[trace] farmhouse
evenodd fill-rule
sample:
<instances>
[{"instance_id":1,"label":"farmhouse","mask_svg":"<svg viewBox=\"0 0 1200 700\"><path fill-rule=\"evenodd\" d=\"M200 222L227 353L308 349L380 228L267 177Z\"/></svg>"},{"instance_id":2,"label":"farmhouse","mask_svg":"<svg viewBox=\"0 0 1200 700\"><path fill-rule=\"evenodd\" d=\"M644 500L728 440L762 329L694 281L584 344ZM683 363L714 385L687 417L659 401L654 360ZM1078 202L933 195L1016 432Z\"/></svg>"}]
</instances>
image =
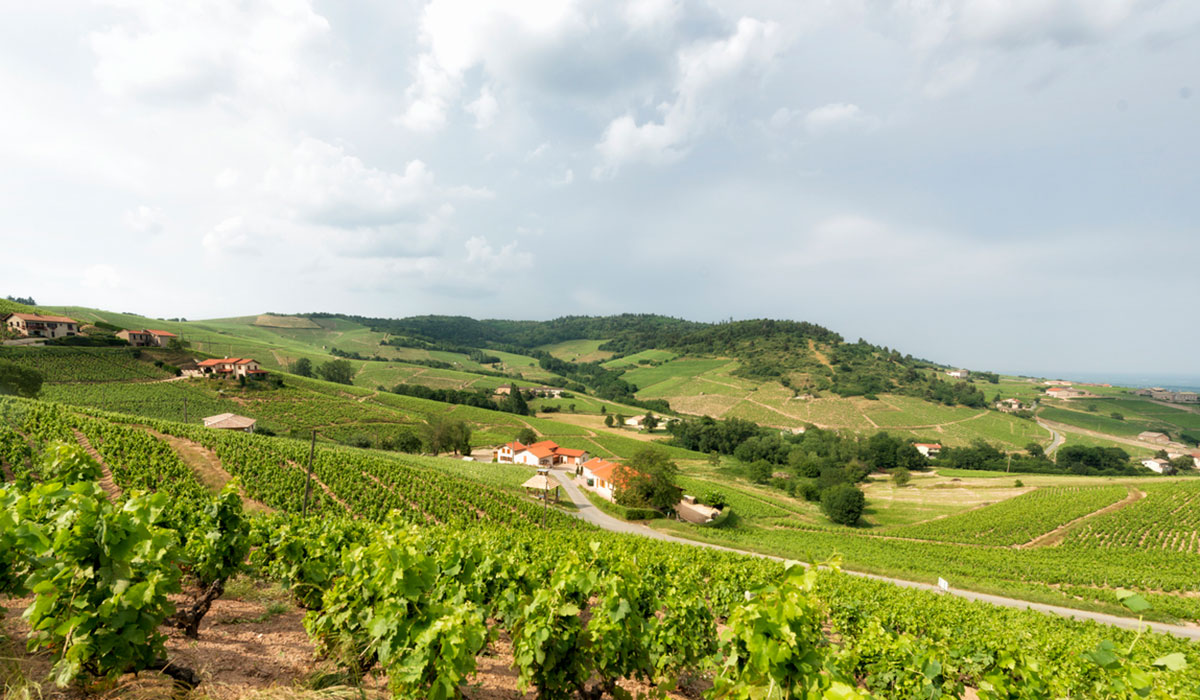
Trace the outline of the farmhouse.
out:
<instances>
[{"instance_id":1,"label":"farmhouse","mask_svg":"<svg viewBox=\"0 0 1200 700\"><path fill-rule=\"evenodd\" d=\"M1072 382L1063 380L1047 380L1042 383L1047 386L1068 387L1072 386L1074 384Z\"/></svg>"},{"instance_id":2,"label":"farmhouse","mask_svg":"<svg viewBox=\"0 0 1200 700\"><path fill-rule=\"evenodd\" d=\"M600 458L593 458L582 465L582 476L587 487L605 499L611 501L615 500L615 493L620 487L619 478L616 473L617 468L621 466L617 463L609 462Z\"/></svg>"},{"instance_id":3,"label":"farmhouse","mask_svg":"<svg viewBox=\"0 0 1200 700\"><path fill-rule=\"evenodd\" d=\"M1003 412L1015 412L1029 408L1018 399L1014 398L1009 398L996 402L996 408Z\"/></svg>"},{"instance_id":4,"label":"farmhouse","mask_svg":"<svg viewBox=\"0 0 1200 700\"><path fill-rule=\"evenodd\" d=\"M562 388L552 387L543 387L530 388L529 391L534 396L546 398L560 398L563 392Z\"/></svg>"},{"instance_id":5,"label":"farmhouse","mask_svg":"<svg viewBox=\"0 0 1200 700\"><path fill-rule=\"evenodd\" d=\"M961 369L954 369L945 371L947 375L954 378L964 379L968 378L970 373L969 370Z\"/></svg>"},{"instance_id":6,"label":"farmhouse","mask_svg":"<svg viewBox=\"0 0 1200 700\"><path fill-rule=\"evenodd\" d=\"M1137 439L1146 442L1150 442L1160 444L1166 444L1170 442L1169 436L1160 432L1145 431L1138 434Z\"/></svg>"},{"instance_id":7,"label":"farmhouse","mask_svg":"<svg viewBox=\"0 0 1200 700\"><path fill-rule=\"evenodd\" d=\"M151 346L166 347L170 340L179 337L176 335L166 331L151 329L136 330L124 329L116 333L116 336L125 340L132 346L139 347Z\"/></svg>"},{"instance_id":8,"label":"farmhouse","mask_svg":"<svg viewBox=\"0 0 1200 700\"><path fill-rule=\"evenodd\" d=\"M1051 397L1055 398L1064 399L1076 398L1088 396L1088 392L1071 387L1065 387L1055 386L1047 389L1046 394Z\"/></svg>"},{"instance_id":9,"label":"farmhouse","mask_svg":"<svg viewBox=\"0 0 1200 700\"><path fill-rule=\"evenodd\" d=\"M937 443L915 443L914 446L922 456L926 457L935 456L940 453L942 446Z\"/></svg>"},{"instance_id":10,"label":"farmhouse","mask_svg":"<svg viewBox=\"0 0 1200 700\"><path fill-rule=\"evenodd\" d=\"M267 375L256 360L249 358L214 358L196 362L197 366L202 374L209 376L244 376L255 377Z\"/></svg>"},{"instance_id":11,"label":"farmhouse","mask_svg":"<svg viewBox=\"0 0 1200 700\"><path fill-rule=\"evenodd\" d=\"M61 316L48 316L24 313L9 313L2 318L6 328L10 331L26 337L57 338L77 335L79 331L77 322L72 319Z\"/></svg>"},{"instance_id":12,"label":"farmhouse","mask_svg":"<svg viewBox=\"0 0 1200 700\"><path fill-rule=\"evenodd\" d=\"M254 419L230 413L223 413L216 415L207 417L203 419L205 427L217 429L236 430L251 433L255 432L256 420Z\"/></svg>"},{"instance_id":13,"label":"farmhouse","mask_svg":"<svg viewBox=\"0 0 1200 700\"><path fill-rule=\"evenodd\" d=\"M1141 464L1155 473L1162 474L1171 473L1173 470L1168 460L1158 458L1153 459L1145 459L1141 460Z\"/></svg>"},{"instance_id":14,"label":"farmhouse","mask_svg":"<svg viewBox=\"0 0 1200 700\"><path fill-rule=\"evenodd\" d=\"M546 440L526 446L517 441L504 444L494 452L493 457L497 462L506 463L524 464L532 466L547 467L562 465L577 467L582 465L587 457L586 451L561 447L552 441Z\"/></svg>"}]
</instances>

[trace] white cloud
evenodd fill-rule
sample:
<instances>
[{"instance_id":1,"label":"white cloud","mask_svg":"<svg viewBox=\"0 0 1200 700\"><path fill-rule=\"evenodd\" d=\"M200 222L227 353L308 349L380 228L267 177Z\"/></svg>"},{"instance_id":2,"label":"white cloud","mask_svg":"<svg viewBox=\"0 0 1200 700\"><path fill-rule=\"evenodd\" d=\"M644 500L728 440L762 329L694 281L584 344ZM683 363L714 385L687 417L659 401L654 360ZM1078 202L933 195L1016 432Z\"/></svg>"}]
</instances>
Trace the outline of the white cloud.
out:
<instances>
[{"instance_id":1,"label":"white cloud","mask_svg":"<svg viewBox=\"0 0 1200 700\"><path fill-rule=\"evenodd\" d=\"M727 38L706 42L681 50L678 57L680 75L672 102L660 106L663 117L661 122L650 121L639 125L631 114L625 114L611 121L597 147L602 163L593 171L596 177L612 176L622 164L634 162L664 164L678 160L686 153L693 140L722 119L726 102L734 98L739 83L765 70L782 47L779 28L775 23L744 17L738 21L735 32Z\"/></svg>"},{"instance_id":2,"label":"white cloud","mask_svg":"<svg viewBox=\"0 0 1200 700\"><path fill-rule=\"evenodd\" d=\"M203 236L202 245L207 253L216 255L229 253L254 251L254 247L242 216L234 216L221 221Z\"/></svg>"},{"instance_id":3,"label":"white cloud","mask_svg":"<svg viewBox=\"0 0 1200 700\"><path fill-rule=\"evenodd\" d=\"M118 289L122 283L121 277L112 266L105 264L93 264L84 268L81 281L83 287L91 289Z\"/></svg>"},{"instance_id":4,"label":"white cloud","mask_svg":"<svg viewBox=\"0 0 1200 700\"><path fill-rule=\"evenodd\" d=\"M230 168L225 168L214 177L213 184L218 189L229 189L237 185L240 180L240 174L236 169Z\"/></svg>"},{"instance_id":5,"label":"white cloud","mask_svg":"<svg viewBox=\"0 0 1200 700\"><path fill-rule=\"evenodd\" d=\"M163 227L161 211L144 205L140 205L134 209L127 211L124 216L124 221L127 227L135 233L152 234L160 232Z\"/></svg>"},{"instance_id":6,"label":"white cloud","mask_svg":"<svg viewBox=\"0 0 1200 700\"><path fill-rule=\"evenodd\" d=\"M288 204L299 217L316 223L348 227L380 225L419 218L434 194L434 177L421 160L410 160L401 174L367 166L357 157L347 154L343 148L312 138L306 138L295 147L286 163L268 170L264 183L264 190Z\"/></svg>"},{"instance_id":7,"label":"white cloud","mask_svg":"<svg viewBox=\"0 0 1200 700\"><path fill-rule=\"evenodd\" d=\"M857 105L848 103L831 103L809 111L804 119L805 126L809 132L816 134L839 131L862 129L869 130L875 128L878 124L878 119L860 109Z\"/></svg>"},{"instance_id":8,"label":"white cloud","mask_svg":"<svg viewBox=\"0 0 1200 700\"><path fill-rule=\"evenodd\" d=\"M466 106L466 110L475 117L475 126L479 129L485 129L492 125L499 111L499 105L490 88L485 85L477 99Z\"/></svg>"},{"instance_id":9,"label":"white cloud","mask_svg":"<svg viewBox=\"0 0 1200 700\"><path fill-rule=\"evenodd\" d=\"M148 0L116 3L121 19L103 30L91 33L88 41L97 58L94 75L103 90L115 95L199 99L233 90L254 91L273 89L278 83L298 80L302 54L309 43L329 31L329 23L312 9L306 0L277 0L267 3L245 3L229 0L200 3L169 4Z\"/></svg>"}]
</instances>

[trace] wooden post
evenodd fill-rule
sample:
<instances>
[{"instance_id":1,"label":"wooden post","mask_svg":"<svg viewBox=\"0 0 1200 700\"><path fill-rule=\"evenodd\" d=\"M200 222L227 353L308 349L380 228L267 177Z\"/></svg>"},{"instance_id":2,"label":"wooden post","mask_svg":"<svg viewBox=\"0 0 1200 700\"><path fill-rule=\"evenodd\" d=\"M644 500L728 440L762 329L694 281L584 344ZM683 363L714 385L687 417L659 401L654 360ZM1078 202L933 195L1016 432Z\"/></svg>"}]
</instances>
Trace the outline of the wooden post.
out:
<instances>
[{"instance_id":1,"label":"wooden post","mask_svg":"<svg viewBox=\"0 0 1200 700\"><path fill-rule=\"evenodd\" d=\"M315 428L312 432L310 447L310 453L308 463L306 484L302 512L302 517L306 516L308 504L311 496L312 488L312 468L315 446L316 431Z\"/></svg>"}]
</instances>

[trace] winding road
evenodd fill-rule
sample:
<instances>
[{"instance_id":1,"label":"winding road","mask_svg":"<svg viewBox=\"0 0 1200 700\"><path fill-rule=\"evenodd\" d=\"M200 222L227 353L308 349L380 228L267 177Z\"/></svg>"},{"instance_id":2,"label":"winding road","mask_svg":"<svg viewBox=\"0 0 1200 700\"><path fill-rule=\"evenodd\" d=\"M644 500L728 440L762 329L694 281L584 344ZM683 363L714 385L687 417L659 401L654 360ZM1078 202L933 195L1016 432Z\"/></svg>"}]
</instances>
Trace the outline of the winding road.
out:
<instances>
[{"instance_id":1,"label":"winding road","mask_svg":"<svg viewBox=\"0 0 1200 700\"><path fill-rule=\"evenodd\" d=\"M1052 428L1038 417L1037 420L1037 424L1051 433L1052 437L1052 441L1049 447L1045 451L1045 455L1050 456L1065 443L1065 437L1059 432Z\"/></svg>"},{"instance_id":2,"label":"winding road","mask_svg":"<svg viewBox=\"0 0 1200 700\"><path fill-rule=\"evenodd\" d=\"M1107 614L1032 602L988 594L951 588L948 593L963 598L1013 608L1022 608L1079 620L1089 620L1126 629L1135 630L1142 626L1157 632L1200 641L1200 627L1153 622L1140 622L1136 619ZM749 555L780 561L784 558L736 549L678 537L657 531L643 525L621 520L608 515L593 505L567 473L551 470L578 509L574 514L581 519L602 529L622 533L644 536L652 539ZM886 582L905 587L938 592L938 587L930 584L846 570L848 574ZM1056 439L1061 445L1061 437L1055 432Z\"/></svg>"}]
</instances>

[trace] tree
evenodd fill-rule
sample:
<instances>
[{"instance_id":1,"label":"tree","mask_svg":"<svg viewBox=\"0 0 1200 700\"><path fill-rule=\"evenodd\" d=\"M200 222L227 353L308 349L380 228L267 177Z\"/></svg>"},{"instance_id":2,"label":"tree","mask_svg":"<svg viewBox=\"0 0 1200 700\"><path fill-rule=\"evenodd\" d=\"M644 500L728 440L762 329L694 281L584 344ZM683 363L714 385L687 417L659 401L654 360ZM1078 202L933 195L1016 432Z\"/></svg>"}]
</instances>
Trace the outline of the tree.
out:
<instances>
[{"instance_id":1,"label":"tree","mask_svg":"<svg viewBox=\"0 0 1200 700\"><path fill-rule=\"evenodd\" d=\"M621 465L615 470L614 479L620 486L616 493L616 501L623 505L635 507L648 507L666 511L671 511L680 500L681 490L675 483L678 467L663 450L652 448L645 448L634 454L628 461L628 465Z\"/></svg>"},{"instance_id":2,"label":"tree","mask_svg":"<svg viewBox=\"0 0 1200 700\"><path fill-rule=\"evenodd\" d=\"M317 369L317 374L323 379L332 382L349 385L352 383L354 372L353 367L349 361L344 359L338 359L322 363Z\"/></svg>"},{"instance_id":3,"label":"tree","mask_svg":"<svg viewBox=\"0 0 1200 700\"><path fill-rule=\"evenodd\" d=\"M1039 443L1032 442L1024 446L1029 455L1033 457L1044 457L1045 454L1044 449Z\"/></svg>"},{"instance_id":4,"label":"tree","mask_svg":"<svg viewBox=\"0 0 1200 700\"><path fill-rule=\"evenodd\" d=\"M893 483L898 487L904 487L908 485L911 480L911 474L909 470L902 467L900 467L893 470L892 475Z\"/></svg>"},{"instance_id":5,"label":"tree","mask_svg":"<svg viewBox=\"0 0 1200 700\"><path fill-rule=\"evenodd\" d=\"M535 431L528 427L520 430L516 436L516 440L521 443L527 445L537 442L537 435Z\"/></svg>"},{"instance_id":6,"label":"tree","mask_svg":"<svg viewBox=\"0 0 1200 700\"><path fill-rule=\"evenodd\" d=\"M647 432L652 431L658 427L659 422L657 417L648 411L643 420L643 425Z\"/></svg>"},{"instance_id":7,"label":"tree","mask_svg":"<svg viewBox=\"0 0 1200 700\"><path fill-rule=\"evenodd\" d=\"M442 452L470 453L471 428L463 421L443 417L428 421L423 425L424 439L428 448L435 456Z\"/></svg>"},{"instance_id":8,"label":"tree","mask_svg":"<svg viewBox=\"0 0 1200 700\"><path fill-rule=\"evenodd\" d=\"M1113 419L1120 421L1124 421L1124 417L1122 413L1113 411L1110 415Z\"/></svg>"},{"instance_id":9,"label":"tree","mask_svg":"<svg viewBox=\"0 0 1200 700\"><path fill-rule=\"evenodd\" d=\"M515 384L511 384L509 390L508 394L500 406L500 410L518 415L530 415L530 410L525 398L519 389Z\"/></svg>"},{"instance_id":10,"label":"tree","mask_svg":"<svg viewBox=\"0 0 1200 700\"><path fill-rule=\"evenodd\" d=\"M606 414L604 419L604 423L606 427L613 427L614 421L612 414Z\"/></svg>"},{"instance_id":11,"label":"tree","mask_svg":"<svg viewBox=\"0 0 1200 700\"><path fill-rule=\"evenodd\" d=\"M861 490L850 484L838 484L822 491L820 497L822 511L835 523L845 525L854 525L859 521L865 506L865 496Z\"/></svg>"},{"instance_id":12,"label":"tree","mask_svg":"<svg viewBox=\"0 0 1200 700\"><path fill-rule=\"evenodd\" d=\"M0 359L0 395L14 395L27 398L36 398L39 393L43 383L43 377L41 373L31 368L25 368L13 362Z\"/></svg>"},{"instance_id":13,"label":"tree","mask_svg":"<svg viewBox=\"0 0 1200 700\"><path fill-rule=\"evenodd\" d=\"M313 367L310 359L302 357L292 363L290 369L293 374L304 377L313 377Z\"/></svg>"},{"instance_id":14,"label":"tree","mask_svg":"<svg viewBox=\"0 0 1200 700\"><path fill-rule=\"evenodd\" d=\"M728 501L726 494L723 492L714 490L705 495L702 500L703 503L713 508L720 510L724 509Z\"/></svg>"},{"instance_id":15,"label":"tree","mask_svg":"<svg viewBox=\"0 0 1200 700\"><path fill-rule=\"evenodd\" d=\"M773 468L771 464L764 459L759 459L748 466L749 477L754 483L761 484L767 483L770 479L773 473Z\"/></svg>"}]
</instances>

